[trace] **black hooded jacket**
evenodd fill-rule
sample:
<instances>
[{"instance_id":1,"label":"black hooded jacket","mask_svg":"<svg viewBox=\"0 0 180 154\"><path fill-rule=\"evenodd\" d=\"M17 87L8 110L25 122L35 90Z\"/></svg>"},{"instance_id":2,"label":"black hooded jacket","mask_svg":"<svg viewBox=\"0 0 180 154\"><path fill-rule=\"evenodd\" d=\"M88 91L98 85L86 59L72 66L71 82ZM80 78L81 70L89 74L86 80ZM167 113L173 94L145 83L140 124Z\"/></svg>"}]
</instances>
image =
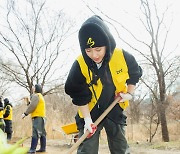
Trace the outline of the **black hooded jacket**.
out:
<instances>
[{"instance_id":1,"label":"black hooded jacket","mask_svg":"<svg viewBox=\"0 0 180 154\"><path fill-rule=\"evenodd\" d=\"M79 41L81 49L82 55L89 69L92 71L93 75L92 84L96 84L96 81L100 78L103 85L103 89L101 95L91 113L92 120L95 121L114 100L115 92L115 87L113 83L111 73L108 64L116 46L115 40L114 39L108 28L100 17L96 16L92 16L92 17L86 20L83 24L79 31ZM76 59L72 66L65 84L65 91L72 99L72 101L75 105L80 106L88 104L91 100L93 94L90 92L89 86L86 82L86 78L82 74L80 66ZM91 60L87 55L84 48L88 48L87 44L86 44L88 37L94 38L96 47L100 44L106 44L106 53L101 67L98 69L94 61ZM127 52L123 50L123 52L128 69L129 78L126 82L127 84L131 84L135 85L139 80L142 74L141 68L140 68L135 59L132 55ZM113 109L107 116L109 118L118 123L126 124L125 118L127 117L123 114L123 110L117 105ZM80 130L84 126L84 121L77 113L76 118L76 122Z\"/></svg>"},{"instance_id":2,"label":"black hooded jacket","mask_svg":"<svg viewBox=\"0 0 180 154\"><path fill-rule=\"evenodd\" d=\"M12 105L6 97L4 100L4 108L7 108L6 109L4 113L3 117L5 118L9 116L10 112L10 107L8 106L9 104L12 108ZM7 106L8 107L6 107L6 106Z\"/></svg>"}]
</instances>

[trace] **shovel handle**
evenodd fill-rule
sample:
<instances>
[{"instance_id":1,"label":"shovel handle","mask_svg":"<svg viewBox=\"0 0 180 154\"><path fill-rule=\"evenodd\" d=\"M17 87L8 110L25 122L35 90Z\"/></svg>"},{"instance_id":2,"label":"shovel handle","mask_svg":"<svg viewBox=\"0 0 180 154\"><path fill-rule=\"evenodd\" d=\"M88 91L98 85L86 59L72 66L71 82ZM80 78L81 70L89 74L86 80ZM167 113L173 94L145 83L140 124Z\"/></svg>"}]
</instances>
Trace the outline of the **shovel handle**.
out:
<instances>
[{"instance_id":1,"label":"shovel handle","mask_svg":"<svg viewBox=\"0 0 180 154\"><path fill-rule=\"evenodd\" d=\"M111 103L111 104L102 114L94 123L95 126L97 126L105 117L112 109L120 100L122 98L118 97ZM76 148L77 150L77 148L87 137L89 133L88 129L78 140L69 150L66 154L72 154L72 153Z\"/></svg>"}]
</instances>

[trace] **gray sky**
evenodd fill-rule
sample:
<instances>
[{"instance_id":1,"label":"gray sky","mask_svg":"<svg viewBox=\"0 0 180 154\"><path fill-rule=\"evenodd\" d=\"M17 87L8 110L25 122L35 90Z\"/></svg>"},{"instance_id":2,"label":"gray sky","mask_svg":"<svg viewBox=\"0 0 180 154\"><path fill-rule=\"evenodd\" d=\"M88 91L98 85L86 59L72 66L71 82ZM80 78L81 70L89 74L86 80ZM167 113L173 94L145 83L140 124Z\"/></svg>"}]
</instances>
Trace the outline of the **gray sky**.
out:
<instances>
[{"instance_id":1,"label":"gray sky","mask_svg":"<svg viewBox=\"0 0 180 154\"><path fill-rule=\"evenodd\" d=\"M138 36L139 35L142 39L143 35L141 33L141 28L137 22L136 21L139 16L140 11L139 6L139 0L89 0L91 1L84 0L84 2L81 0L74 0L76 1L68 0L47 0L48 6L49 6L55 10L59 10L59 9L63 8L64 11L74 19L77 21L77 27L81 27L80 26L84 20L94 14L85 6L85 2L95 8L97 7L100 9L109 16L114 19L121 22L129 28L133 32ZM180 37L176 34L180 34L180 11L179 7L180 5L180 1L178 0L154 0L157 4L157 9L159 13L163 12L169 4L168 20L166 20L167 23L170 22L170 18L173 18L173 22L171 28L170 36L168 37L172 38L168 40L167 45L171 48L175 48L180 41ZM121 41L117 41L117 44L126 48L126 47ZM116 33L114 32L112 27L109 28L112 28L112 34L113 32L116 37ZM77 44L79 43L75 41L76 45ZM146 36L143 37L146 38ZM77 39L77 37L74 38ZM178 49L180 49L179 46Z\"/></svg>"}]
</instances>

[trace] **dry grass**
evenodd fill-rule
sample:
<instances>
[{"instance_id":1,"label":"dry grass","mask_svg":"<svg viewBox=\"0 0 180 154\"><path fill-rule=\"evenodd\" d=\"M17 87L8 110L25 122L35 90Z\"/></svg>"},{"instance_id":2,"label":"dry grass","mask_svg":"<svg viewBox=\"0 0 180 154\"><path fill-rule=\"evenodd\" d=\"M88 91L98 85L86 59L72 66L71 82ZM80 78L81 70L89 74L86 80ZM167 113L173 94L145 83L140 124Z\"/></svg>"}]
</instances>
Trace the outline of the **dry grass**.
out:
<instances>
[{"instance_id":1,"label":"dry grass","mask_svg":"<svg viewBox=\"0 0 180 154\"><path fill-rule=\"evenodd\" d=\"M71 99L67 97L66 96L65 98L63 94L61 96L57 95L53 95L48 97L45 97L46 102L47 114L46 128L47 134L47 138L50 139L64 139L69 136L65 135L61 129L61 125L62 126L69 123L74 122L74 117L76 113L77 108L71 103ZM21 114L25 111L27 107L25 103L22 102L22 104L13 108L13 132L14 130L13 136L16 137L20 138L28 136L31 136L32 127L30 115L24 119L21 119ZM148 125L142 124L135 124L131 125L128 120L128 125L126 128L126 134L128 141L134 143L138 142L147 143L147 140L149 140L149 134ZM168 127L170 139L172 141L178 141L180 138L180 122L176 121L169 120L168 123ZM160 125L155 136L153 140L153 142L161 142L161 128ZM102 135L102 142L106 141L105 132L103 131L101 137Z\"/></svg>"},{"instance_id":2,"label":"dry grass","mask_svg":"<svg viewBox=\"0 0 180 154\"><path fill-rule=\"evenodd\" d=\"M134 124L132 125L128 125L126 129L126 134L129 141L134 141L145 142L149 141L149 130L147 126L140 124ZM174 121L173 122L169 122L168 124L169 136L171 141L176 141L180 140L180 122ZM162 141L161 136L162 136L161 133L161 126L159 126L159 127L156 134L153 139L153 142L158 142ZM153 131L155 128L155 124L152 128Z\"/></svg>"}]
</instances>

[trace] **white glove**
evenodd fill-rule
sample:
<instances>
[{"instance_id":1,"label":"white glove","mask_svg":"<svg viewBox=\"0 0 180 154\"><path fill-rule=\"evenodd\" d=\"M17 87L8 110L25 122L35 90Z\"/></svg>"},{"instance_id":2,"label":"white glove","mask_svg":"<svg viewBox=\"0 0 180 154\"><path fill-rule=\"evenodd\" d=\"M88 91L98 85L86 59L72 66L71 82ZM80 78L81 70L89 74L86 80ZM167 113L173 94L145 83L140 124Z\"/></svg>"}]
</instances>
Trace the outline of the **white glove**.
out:
<instances>
[{"instance_id":1,"label":"white glove","mask_svg":"<svg viewBox=\"0 0 180 154\"><path fill-rule=\"evenodd\" d=\"M84 134L86 131L87 129L91 134L93 132L92 127L93 122L92 121L91 117L88 117L84 118L85 123L84 128Z\"/></svg>"},{"instance_id":2,"label":"white glove","mask_svg":"<svg viewBox=\"0 0 180 154\"><path fill-rule=\"evenodd\" d=\"M92 135L93 137L93 135L96 131L97 130L97 126L93 125L95 124L93 123L91 118L89 117L85 117L87 118L84 118L85 123L84 128L84 133L88 130L90 132L87 137L88 138L90 138Z\"/></svg>"},{"instance_id":3,"label":"white glove","mask_svg":"<svg viewBox=\"0 0 180 154\"><path fill-rule=\"evenodd\" d=\"M121 102L127 101L132 99L132 94L128 93L119 93L119 94L122 99L120 99L120 103Z\"/></svg>"}]
</instances>

